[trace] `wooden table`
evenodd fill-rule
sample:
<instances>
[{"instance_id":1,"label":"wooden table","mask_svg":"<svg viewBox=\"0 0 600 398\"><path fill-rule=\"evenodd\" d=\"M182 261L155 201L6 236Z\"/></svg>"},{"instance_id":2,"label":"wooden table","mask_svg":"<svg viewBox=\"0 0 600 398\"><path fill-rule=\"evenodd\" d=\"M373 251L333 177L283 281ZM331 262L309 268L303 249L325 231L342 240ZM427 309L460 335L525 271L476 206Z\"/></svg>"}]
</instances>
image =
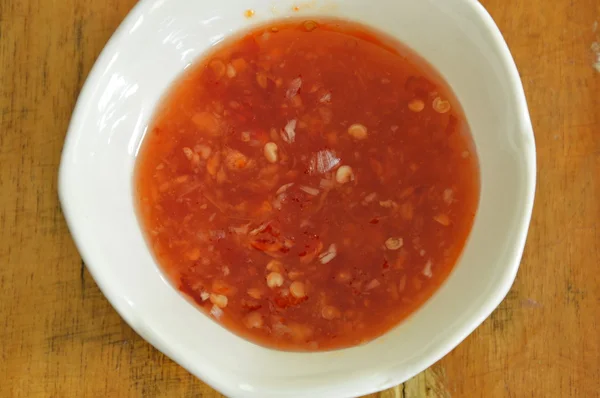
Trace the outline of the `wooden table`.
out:
<instances>
[{"instance_id":1,"label":"wooden table","mask_svg":"<svg viewBox=\"0 0 600 398\"><path fill-rule=\"evenodd\" d=\"M0 0L0 323L0 397L222 397L146 343L123 322L98 289L82 263L64 222L57 196L57 172L63 140L73 106L85 78L105 43L136 0ZM488 0L483 2L502 29L522 75L536 134L539 174L533 219L520 272L511 292L494 314L455 350L431 368L399 387L370 397L600 397L600 105L600 0L538 0L520 1Z\"/></svg>"}]
</instances>

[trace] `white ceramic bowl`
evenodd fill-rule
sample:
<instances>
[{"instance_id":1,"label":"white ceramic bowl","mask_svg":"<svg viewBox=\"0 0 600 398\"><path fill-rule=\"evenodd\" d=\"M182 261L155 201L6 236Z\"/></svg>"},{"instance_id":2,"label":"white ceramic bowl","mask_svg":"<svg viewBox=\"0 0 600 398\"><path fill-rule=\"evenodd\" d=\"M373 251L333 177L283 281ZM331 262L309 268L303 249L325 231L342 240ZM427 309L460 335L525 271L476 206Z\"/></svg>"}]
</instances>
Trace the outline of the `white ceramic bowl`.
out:
<instances>
[{"instance_id":1,"label":"white ceramic bowl","mask_svg":"<svg viewBox=\"0 0 600 398\"><path fill-rule=\"evenodd\" d=\"M288 397L332 398L357 396L381 390L400 383L429 367L463 340L492 312L509 290L518 269L532 209L535 184L535 144L520 77L498 28L476 0L315 0L293 13L294 0L235 0L209 1L171 0L141 0L119 28L98 59L80 95L66 139L60 171L59 194L69 227L89 271L115 309L143 338L213 387L231 397L281 398ZM463 106L472 129L480 161L481 195L479 210L465 250L454 271L437 293L416 314L381 338L363 346L331 352L306 354L273 351L250 343L230 333L197 310L169 284L151 256L138 225L132 198L132 172L139 146L158 101L176 77L207 48L229 34L265 20L294 15L326 15L352 19L374 26L403 41L431 62L450 83ZM249 19L243 16L245 9L254 9L256 15Z\"/></svg>"}]
</instances>

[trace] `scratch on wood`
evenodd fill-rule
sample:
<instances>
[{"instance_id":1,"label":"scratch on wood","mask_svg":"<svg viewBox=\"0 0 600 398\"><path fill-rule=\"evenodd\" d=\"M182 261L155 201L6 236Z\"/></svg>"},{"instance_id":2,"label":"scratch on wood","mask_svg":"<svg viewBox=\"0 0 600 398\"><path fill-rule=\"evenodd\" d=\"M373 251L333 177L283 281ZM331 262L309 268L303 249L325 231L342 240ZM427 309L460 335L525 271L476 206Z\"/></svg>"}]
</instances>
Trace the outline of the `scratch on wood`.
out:
<instances>
[{"instance_id":1,"label":"scratch on wood","mask_svg":"<svg viewBox=\"0 0 600 398\"><path fill-rule=\"evenodd\" d=\"M119 339L115 340L109 341L103 344L104 345L119 345L126 346L130 344L130 341L127 339Z\"/></svg>"},{"instance_id":2,"label":"scratch on wood","mask_svg":"<svg viewBox=\"0 0 600 398\"><path fill-rule=\"evenodd\" d=\"M521 301L522 302L522 306L526 308L538 308L543 306L537 301L530 298L528 298Z\"/></svg>"},{"instance_id":3,"label":"scratch on wood","mask_svg":"<svg viewBox=\"0 0 600 398\"><path fill-rule=\"evenodd\" d=\"M566 295L565 299L567 305L573 305L578 311L580 306L580 302L586 298L586 292L580 289L575 286L569 281L567 284Z\"/></svg>"},{"instance_id":4,"label":"scratch on wood","mask_svg":"<svg viewBox=\"0 0 600 398\"><path fill-rule=\"evenodd\" d=\"M83 260L81 260L80 271L80 280L81 286L82 298L85 297L85 268L86 266Z\"/></svg>"},{"instance_id":5,"label":"scratch on wood","mask_svg":"<svg viewBox=\"0 0 600 398\"><path fill-rule=\"evenodd\" d=\"M77 55L77 83L75 87L78 92L81 88L84 78L83 74L84 66L83 62L84 58L83 50L84 50L82 43L83 39L83 21L77 20L75 23L75 51Z\"/></svg>"},{"instance_id":6,"label":"scratch on wood","mask_svg":"<svg viewBox=\"0 0 600 398\"><path fill-rule=\"evenodd\" d=\"M402 398L421 398L425 397L446 398L452 397L449 391L446 387L445 376L445 370L438 365L435 365L409 380L405 383L402 389Z\"/></svg>"},{"instance_id":7,"label":"scratch on wood","mask_svg":"<svg viewBox=\"0 0 600 398\"><path fill-rule=\"evenodd\" d=\"M363 397L364 398L370 397L377 398L407 398L405 394L405 383L398 385L388 389L375 394L373 394Z\"/></svg>"},{"instance_id":8,"label":"scratch on wood","mask_svg":"<svg viewBox=\"0 0 600 398\"><path fill-rule=\"evenodd\" d=\"M503 331L506 327L512 323L514 315L514 309L518 307L518 294L514 288L509 291L509 292L503 301L497 309L491 314L490 318L492 329L495 331Z\"/></svg>"}]
</instances>

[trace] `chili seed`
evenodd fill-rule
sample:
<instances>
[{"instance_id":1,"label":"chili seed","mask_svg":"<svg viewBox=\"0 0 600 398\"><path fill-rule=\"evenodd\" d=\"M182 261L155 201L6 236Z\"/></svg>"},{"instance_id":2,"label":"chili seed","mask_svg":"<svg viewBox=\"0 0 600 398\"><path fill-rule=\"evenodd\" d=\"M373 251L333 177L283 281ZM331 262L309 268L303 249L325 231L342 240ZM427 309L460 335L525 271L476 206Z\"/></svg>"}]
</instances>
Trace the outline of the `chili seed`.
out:
<instances>
[{"instance_id":1,"label":"chili seed","mask_svg":"<svg viewBox=\"0 0 600 398\"><path fill-rule=\"evenodd\" d=\"M352 181L354 178L353 170L350 166L344 165L339 168L336 172L336 180L339 184L343 184Z\"/></svg>"},{"instance_id":2,"label":"chili seed","mask_svg":"<svg viewBox=\"0 0 600 398\"><path fill-rule=\"evenodd\" d=\"M425 102L419 99L414 99L410 101L409 100L408 107L412 112L418 113L424 110L425 106Z\"/></svg>"},{"instance_id":3,"label":"chili seed","mask_svg":"<svg viewBox=\"0 0 600 398\"><path fill-rule=\"evenodd\" d=\"M281 273L284 273L284 267L282 262L278 260L272 260L268 262L266 268L269 272L270 271Z\"/></svg>"},{"instance_id":4,"label":"chili seed","mask_svg":"<svg viewBox=\"0 0 600 398\"><path fill-rule=\"evenodd\" d=\"M271 272L271 273L267 275L267 286L272 289L283 285L283 277L280 273L276 272Z\"/></svg>"},{"instance_id":5,"label":"chili seed","mask_svg":"<svg viewBox=\"0 0 600 398\"><path fill-rule=\"evenodd\" d=\"M401 238L395 237L391 237L386 240L385 245L387 249L392 250L396 250L400 249L403 245L403 239Z\"/></svg>"},{"instance_id":6,"label":"chili seed","mask_svg":"<svg viewBox=\"0 0 600 398\"><path fill-rule=\"evenodd\" d=\"M440 97L436 97L433 101L432 105L434 110L439 113L446 113L450 111L451 107L450 103L446 100L441 99Z\"/></svg>"},{"instance_id":7,"label":"chili seed","mask_svg":"<svg viewBox=\"0 0 600 398\"><path fill-rule=\"evenodd\" d=\"M349 134L354 138L360 140L366 139L368 134L368 130L367 129L364 125L360 124L352 124L348 129L348 134Z\"/></svg>"},{"instance_id":8,"label":"chili seed","mask_svg":"<svg viewBox=\"0 0 600 398\"><path fill-rule=\"evenodd\" d=\"M278 149L277 145L273 142L269 142L267 143L266 143L263 150L265 158L271 163L273 163L277 162L278 158Z\"/></svg>"},{"instance_id":9,"label":"chili seed","mask_svg":"<svg viewBox=\"0 0 600 398\"><path fill-rule=\"evenodd\" d=\"M297 281L296 281L291 284L289 289L292 296L296 298L301 298L305 297L305 288L304 283Z\"/></svg>"}]
</instances>

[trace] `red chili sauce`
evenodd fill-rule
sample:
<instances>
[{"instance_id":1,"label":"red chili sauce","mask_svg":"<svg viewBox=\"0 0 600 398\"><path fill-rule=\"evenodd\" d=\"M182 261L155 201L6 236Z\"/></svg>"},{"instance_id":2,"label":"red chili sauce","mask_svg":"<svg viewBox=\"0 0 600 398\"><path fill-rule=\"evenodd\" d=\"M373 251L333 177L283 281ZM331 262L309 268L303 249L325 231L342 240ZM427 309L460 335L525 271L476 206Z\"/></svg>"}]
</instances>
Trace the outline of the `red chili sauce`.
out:
<instances>
[{"instance_id":1,"label":"red chili sauce","mask_svg":"<svg viewBox=\"0 0 600 398\"><path fill-rule=\"evenodd\" d=\"M289 20L272 23L221 43L186 72L165 97L144 140L137 162L135 188L140 220L153 254L175 286L196 302L205 313L231 331L261 345L286 350L329 350L361 344L386 333L422 305L449 275L462 250L471 229L479 198L478 162L466 120L454 95L438 73L407 48L356 23L333 20Z\"/></svg>"}]
</instances>

